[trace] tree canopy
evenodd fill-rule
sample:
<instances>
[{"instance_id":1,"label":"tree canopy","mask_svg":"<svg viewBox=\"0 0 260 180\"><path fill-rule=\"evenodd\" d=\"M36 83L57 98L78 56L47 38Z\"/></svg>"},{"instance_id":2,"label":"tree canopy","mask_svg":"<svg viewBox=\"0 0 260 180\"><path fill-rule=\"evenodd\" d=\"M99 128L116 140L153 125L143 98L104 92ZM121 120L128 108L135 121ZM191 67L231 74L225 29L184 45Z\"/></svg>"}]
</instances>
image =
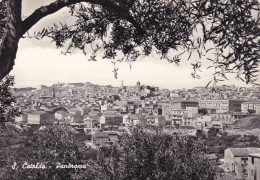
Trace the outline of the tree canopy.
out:
<instances>
[{"instance_id":1,"label":"tree canopy","mask_svg":"<svg viewBox=\"0 0 260 180\"><path fill-rule=\"evenodd\" d=\"M160 179L175 179L182 180L195 179L208 180L213 179L216 175L214 163L210 162L207 158L206 149L202 142L193 137L174 135L167 135L159 131L149 131L139 127L133 129L130 134L124 134L118 146L100 148L97 152L97 158L82 161L83 154L76 145L75 136L66 126L58 126L56 127L49 127L30 138L29 141L19 148L6 150L4 154L9 159L0 174L5 179L99 179ZM40 169L22 168L23 163L32 164L38 163L45 164L46 169ZM86 166L81 169L69 168L57 168L57 163L64 165L73 164ZM16 162L16 168L12 169L13 162Z\"/></svg>"},{"instance_id":2,"label":"tree canopy","mask_svg":"<svg viewBox=\"0 0 260 180\"><path fill-rule=\"evenodd\" d=\"M15 104L16 100L14 96L11 91L11 88L14 84L14 77L9 75L4 78L4 79L0 81L0 122L4 122L14 120L15 116L19 116L20 114L17 108L14 107L14 102Z\"/></svg>"},{"instance_id":3,"label":"tree canopy","mask_svg":"<svg viewBox=\"0 0 260 180\"><path fill-rule=\"evenodd\" d=\"M28 30L42 18L64 7L68 7L71 16L73 16L75 21L69 24L55 23L53 27L46 27L40 32L35 34L36 38L50 37L55 42L57 47L68 46L64 54L72 52L75 49L80 49L85 53L87 48L91 48L93 53L90 57L90 60L96 60L96 53L100 50L103 54L103 58L111 59L116 62L119 61L131 62L155 52L163 59L178 65L180 61L196 57L195 62L192 62L193 70L192 77L199 78L198 72L202 64L203 57L213 63L210 67L215 69L213 82L226 79L226 73L236 73L237 77L247 83L251 83L255 84L257 79L260 54L259 55L260 37L259 16L260 5L257 0L205 0L201 1L191 0L165 0L161 1L155 0L98 0L58 0L51 4L40 8L23 20L21 18L21 0L16 1L12 0L2 0L1 5L1 25L0 38L2 39L0 48L1 79L10 72L13 66L19 40Z\"/></svg>"},{"instance_id":4,"label":"tree canopy","mask_svg":"<svg viewBox=\"0 0 260 180\"><path fill-rule=\"evenodd\" d=\"M28 137L26 141L23 141L22 147L16 148L10 148L3 151L4 155L3 159L6 159L5 166L1 170L1 174L0 174L3 179L72 179L73 174L80 170L71 168L70 169L64 168L59 168L60 164L64 165L75 164L79 165L83 164L81 160L81 155L75 143L75 137L68 127L62 126L52 126L42 130L38 131L38 133L34 133L33 137ZM29 168L37 165L38 163L38 168ZM12 166L15 162L15 165L12 169Z\"/></svg>"}]
</instances>

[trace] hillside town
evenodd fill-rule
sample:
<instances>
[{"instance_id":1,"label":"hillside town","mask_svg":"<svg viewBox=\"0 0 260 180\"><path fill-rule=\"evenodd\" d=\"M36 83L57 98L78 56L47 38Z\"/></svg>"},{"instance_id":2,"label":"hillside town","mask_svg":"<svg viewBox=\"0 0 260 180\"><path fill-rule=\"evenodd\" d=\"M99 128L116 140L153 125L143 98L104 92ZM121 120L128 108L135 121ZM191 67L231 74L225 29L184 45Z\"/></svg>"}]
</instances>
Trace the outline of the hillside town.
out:
<instances>
[{"instance_id":1,"label":"hillside town","mask_svg":"<svg viewBox=\"0 0 260 180\"><path fill-rule=\"evenodd\" d=\"M260 139L260 87L247 88L226 85L210 87L197 87L190 89L183 89L169 90L142 84L138 81L135 86L125 86L123 81L121 87L117 87L97 85L88 82L84 83L58 83L51 86L40 85L35 88L14 88L13 91L17 99L16 106L22 114L14 119L14 123L17 128L25 129L35 125L41 129L50 124L56 125L65 124L70 127L78 134L84 134L86 138L82 140L85 146L95 149L105 146L108 147L119 144L121 134L129 131L132 127L139 126L147 128L160 128L164 133L171 134L176 134L192 136L199 136L206 141L207 137L217 138L228 137L235 137L241 141L251 136ZM209 159L213 161L223 172L223 176L233 179L256 179L260 178L260 146L245 143L241 145L240 146L234 145L223 146L222 150L216 151L216 144L212 145L208 144L209 150Z\"/></svg>"}]
</instances>

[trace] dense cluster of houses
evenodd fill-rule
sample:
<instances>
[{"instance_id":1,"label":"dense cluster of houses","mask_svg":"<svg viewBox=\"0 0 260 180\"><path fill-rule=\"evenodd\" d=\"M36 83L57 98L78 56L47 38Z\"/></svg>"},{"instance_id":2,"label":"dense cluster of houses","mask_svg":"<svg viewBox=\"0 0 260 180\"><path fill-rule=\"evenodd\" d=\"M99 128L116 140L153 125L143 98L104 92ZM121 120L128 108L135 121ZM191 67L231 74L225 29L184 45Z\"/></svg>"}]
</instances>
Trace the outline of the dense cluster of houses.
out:
<instances>
[{"instance_id":1,"label":"dense cluster of houses","mask_svg":"<svg viewBox=\"0 0 260 180\"><path fill-rule=\"evenodd\" d=\"M56 84L50 87L44 86L39 86L35 89L31 88L21 90L17 89L14 92L17 98L17 102L16 106L20 108L22 115L14 120L18 123L26 123L30 125L43 125L57 122L70 124L74 126L85 128L103 128L109 126L115 126L124 127L135 126L139 124L146 126L157 126L166 129L178 128L180 133L182 129L190 129L207 131L213 127L226 132L230 129L234 129L233 122L241 117L249 115L260 115L260 88L240 88L233 86L222 86L211 88L203 88L183 89L170 91L166 89L159 90L159 87L144 86L138 81L136 86L124 86L120 87L104 86L95 85L90 83L71 83L67 84L63 83Z\"/></svg>"},{"instance_id":2,"label":"dense cluster of houses","mask_svg":"<svg viewBox=\"0 0 260 180\"><path fill-rule=\"evenodd\" d=\"M120 134L128 131L130 127L141 125L147 127L153 126L158 127L169 133L175 133L186 134L195 136L198 130L206 132L213 127L220 131L231 132L235 129L234 121L242 117L249 116L260 116L260 88L248 88L222 85L224 86L203 88L199 87L191 89L181 89L172 91L165 89L160 89L157 87L145 86L137 82L136 86L124 86L118 87L94 85L90 83L71 83L67 84L63 83L56 84L50 87L44 86L39 86L35 89L31 88L22 90L16 89L14 92L17 98L17 102L16 106L21 109L22 115L15 118L15 122L19 124L36 125L43 126L47 124L65 124L70 126L80 133L84 133L92 137L86 141L86 145L94 147L115 145L120 139ZM260 150L256 148L230 148L225 151L224 165L229 172L236 174L238 178L251 177L260 177L259 173Z\"/></svg>"}]
</instances>

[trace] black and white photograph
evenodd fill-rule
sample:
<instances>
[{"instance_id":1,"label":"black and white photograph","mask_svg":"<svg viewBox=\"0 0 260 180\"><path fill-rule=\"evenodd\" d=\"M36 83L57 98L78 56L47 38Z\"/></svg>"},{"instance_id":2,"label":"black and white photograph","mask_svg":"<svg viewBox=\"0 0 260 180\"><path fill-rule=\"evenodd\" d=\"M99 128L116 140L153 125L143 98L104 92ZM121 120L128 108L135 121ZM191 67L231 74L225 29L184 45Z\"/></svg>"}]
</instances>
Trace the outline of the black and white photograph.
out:
<instances>
[{"instance_id":1,"label":"black and white photograph","mask_svg":"<svg viewBox=\"0 0 260 180\"><path fill-rule=\"evenodd\" d=\"M0 0L0 180L260 180L260 0Z\"/></svg>"}]
</instances>

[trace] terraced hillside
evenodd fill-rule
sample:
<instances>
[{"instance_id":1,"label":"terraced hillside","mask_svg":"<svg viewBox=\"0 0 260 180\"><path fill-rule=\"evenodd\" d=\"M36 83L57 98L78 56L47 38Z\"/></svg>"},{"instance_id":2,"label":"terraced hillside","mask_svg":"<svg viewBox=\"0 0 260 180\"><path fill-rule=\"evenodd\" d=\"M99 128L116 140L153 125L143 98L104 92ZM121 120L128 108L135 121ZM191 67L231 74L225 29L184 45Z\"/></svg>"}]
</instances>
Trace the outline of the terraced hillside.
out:
<instances>
[{"instance_id":1,"label":"terraced hillside","mask_svg":"<svg viewBox=\"0 0 260 180\"><path fill-rule=\"evenodd\" d=\"M257 116L249 116L238 120L234 122L235 127L240 127L242 129L260 129L260 117L259 115Z\"/></svg>"}]
</instances>

